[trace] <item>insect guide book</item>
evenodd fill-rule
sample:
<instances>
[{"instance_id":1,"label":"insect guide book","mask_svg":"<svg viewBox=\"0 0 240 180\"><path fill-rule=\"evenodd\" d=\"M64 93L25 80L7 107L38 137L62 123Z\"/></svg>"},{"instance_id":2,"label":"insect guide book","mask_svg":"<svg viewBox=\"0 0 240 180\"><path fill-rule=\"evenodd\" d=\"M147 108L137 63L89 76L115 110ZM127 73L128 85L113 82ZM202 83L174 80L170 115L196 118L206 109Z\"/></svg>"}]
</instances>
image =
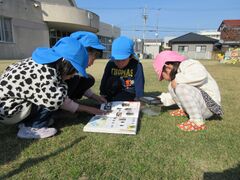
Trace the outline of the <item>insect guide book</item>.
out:
<instances>
[{"instance_id":1,"label":"insect guide book","mask_svg":"<svg viewBox=\"0 0 240 180\"><path fill-rule=\"evenodd\" d=\"M112 101L114 102L110 102L102 104L101 105L101 110L105 110L110 112L105 115L96 115L90 119L90 121L84 126L83 131L88 132L110 133L123 134L136 134L137 132L138 119L140 110L140 102L120 101Z\"/></svg>"}]
</instances>

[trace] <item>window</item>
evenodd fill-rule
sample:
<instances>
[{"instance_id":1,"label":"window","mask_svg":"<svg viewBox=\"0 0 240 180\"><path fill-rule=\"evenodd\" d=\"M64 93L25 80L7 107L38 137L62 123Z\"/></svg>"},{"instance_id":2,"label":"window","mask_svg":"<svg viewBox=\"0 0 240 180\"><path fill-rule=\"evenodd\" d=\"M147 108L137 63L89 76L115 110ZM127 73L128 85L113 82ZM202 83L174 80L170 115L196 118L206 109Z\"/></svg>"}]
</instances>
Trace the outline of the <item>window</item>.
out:
<instances>
[{"instance_id":1,"label":"window","mask_svg":"<svg viewBox=\"0 0 240 180\"><path fill-rule=\"evenodd\" d=\"M196 46L196 52L206 52L206 45L201 45L203 46Z\"/></svg>"},{"instance_id":2,"label":"window","mask_svg":"<svg viewBox=\"0 0 240 180\"><path fill-rule=\"evenodd\" d=\"M70 34L70 32L62 31L53 29L49 29L50 43L50 47L52 47L57 41L63 37L69 36Z\"/></svg>"},{"instance_id":3,"label":"window","mask_svg":"<svg viewBox=\"0 0 240 180\"><path fill-rule=\"evenodd\" d=\"M2 16L0 16L0 42L13 42L12 27L12 25L11 18L7 18Z\"/></svg>"},{"instance_id":4,"label":"window","mask_svg":"<svg viewBox=\"0 0 240 180\"><path fill-rule=\"evenodd\" d=\"M104 58L109 58L111 54L111 47L113 39L109 37L98 36L98 37L100 41L106 48L107 49L103 50L103 53L101 57Z\"/></svg>"},{"instance_id":5,"label":"window","mask_svg":"<svg viewBox=\"0 0 240 180\"><path fill-rule=\"evenodd\" d=\"M188 52L188 46L178 46L178 52Z\"/></svg>"}]
</instances>

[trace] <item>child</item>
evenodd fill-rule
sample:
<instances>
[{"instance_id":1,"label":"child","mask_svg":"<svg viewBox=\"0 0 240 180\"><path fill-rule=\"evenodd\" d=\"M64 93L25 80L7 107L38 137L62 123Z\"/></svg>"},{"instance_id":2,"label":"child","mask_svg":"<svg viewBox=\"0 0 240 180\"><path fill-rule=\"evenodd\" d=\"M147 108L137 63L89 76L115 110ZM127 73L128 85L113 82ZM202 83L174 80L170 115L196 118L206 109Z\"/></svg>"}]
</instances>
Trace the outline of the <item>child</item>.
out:
<instances>
[{"instance_id":1,"label":"child","mask_svg":"<svg viewBox=\"0 0 240 180\"><path fill-rule=\"evenodd\" d=\"M120 37L114 40L112 45L112 49L111 60L107 64L101 81L100 90L100 94L106 97L108 101L129 101L136 100L141 97L144 93L144 76L142 64L139 61L135 56L134 49L133 51L134 44L132 40L124 36L120 36Z\"/></svg>"},{"instance_id":2,"label":"child","mask_svg":"<svg viewBox=\"0 0 240 180\"><path fill-rule=\"evenodd\" d=\"M66 82L71 89L69 89L69 93L68 96L73 99L81 99L83 95L89 98L91 98L95 100L99 103L105 103L108 101L102 96L100 96L92 92L90 88L94 85L95 81L94 77L91 75L89 73L87 77L79 76L81 75L76 74L74 77L66 81ZM70 37L77 39L86 49L88 53L88 67L90 67L94 62L97 57L99 57L102 52L105 48L99 41L98 37L93 33L89 32L82 31L78 31L71 34Z\"/></svg>"},{"instance_id":3,"label":"child","mask_svg":"<svg viewBox=\"0 0 240 180\"><path fill-rule=\"evenodd\" d=\"M204 120L210 117L215 114L220 116L223 115L220 103L221 99L219 89L217 83L200 62L185 57L176 52L172 51L164 51L157 55L153 64L155 70L157 74L160 81L163 79L170 82L168 87L169 93L162 93L159 97L165 106L176 104L181 108L170 113L173 116L189 116L189 120L177 126L182 130L187 131L195 131L207 129Z\"/></svg>"},{"instance_id":4,"label":"child","mask_svg":"<svg viewBox=\"0 0 240 180\"><path fill-rule=\"evenodd\" d=\"M28 58L9 66L1 76L0 79L0 122L7 124L15 124L21 122L17 136L21 138L29 138L33 139L46 138L55 135L57 131L55 128L48 128L53 111L60 109L64 109L74 113L74 112L85 111L90 113L101 114L104 112L95 108L77 104L67 97L68 88L64 81L72 77L77 72L81 73L83 76L87 76L85 69L87 67L88 57L85 48L75 39L68 37L60 39L53 48L38 48L33 52L32 57Z\"/></svg>"}]
</instances>

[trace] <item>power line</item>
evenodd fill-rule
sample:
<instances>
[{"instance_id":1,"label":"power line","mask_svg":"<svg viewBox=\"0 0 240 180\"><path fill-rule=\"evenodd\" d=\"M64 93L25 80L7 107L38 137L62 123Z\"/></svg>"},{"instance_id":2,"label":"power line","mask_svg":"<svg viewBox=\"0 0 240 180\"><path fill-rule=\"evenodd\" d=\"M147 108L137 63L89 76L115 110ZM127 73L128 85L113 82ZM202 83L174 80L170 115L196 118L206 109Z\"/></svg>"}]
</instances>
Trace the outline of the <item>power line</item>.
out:
<instances>
[{"instance_id":1,"label":"power line","mask_svg":"<svg viewBox=\"0 0 240 180\"><path fill-rule=\"evenodd\" d=\"M240 10L240 7L236 7L220 8L171 8L164 7L160 8L146 8L149 10L155 10L160 11L158 10L165 11L179 11L177 12L182 11L231 11ZM123 8L111 8L101 7L103 8L95 7L80 7L85 9L100 10L115 10L113 11L118 10L140 10L145 8L143 7L139 7Z\"/></svg>"},{"instance_id":2,"label":"power line","mask_svg":"<svg viewBox=\"0 0 240 180\"><path fill-rule=\"evenodd\" d=\"M108 8L102 7L104 8L94 7L80 7L86 9L101 10L137 10L142 9L144 9L139 7L139 8L134 7L132 8Z\"/></svg>"},{"instance_id":3,"label":"power line","mask_svg":"<svg viewBox=\"0 0 240 180\"><path fill-rule=\"evenodd\" d=\"M182 11L194 11L192 12L197 11L202 11L200 12L206 11L204 12L208 11L212 11L210 12L215 11L229 11L240 10L240 7L233 7L229 8L180 8L182 9L174 8L161 8L161 10L168 11L179 11L177 12Z\"/></svg>"},{"instance_id":4,"label":"power line","mask_svg":"<svg viewBox=\"0 0 240 180\"><path fill-rule=\"evenodd\" d=\"M162 26L158 26L158 28L165 29L185 30L197 30L200 28L186 27L170 27ZM129 26L124 25L126 26L121 26L122 29L133 29L132 26L133 25L127 25ZM147 25L144 27L152 29L156 28L156 25ZM137 28L140 29L142 28L143 30L144 26L142 25L134 25L134 28L137 29ZM209 29L209 27L205 28L203 27L200 29Z\"/></svg>"},{"instance_id":5,"label":"power line","mask_svg":"<svg viewBox=\"0 0 240 180\"><path fill-rule=\"evenodd\" d=\"M158 30L158 31L155 29L148 29L144 31L149 32L189 32L189 30ZM134 31L138 32L142 32L144 30L142 29L133 29L135 30L131 29L121 29L122 31L129 32L136 32ZM193 31L205 30L206 29L197 29Z\"/></svg>"}]
</instances>

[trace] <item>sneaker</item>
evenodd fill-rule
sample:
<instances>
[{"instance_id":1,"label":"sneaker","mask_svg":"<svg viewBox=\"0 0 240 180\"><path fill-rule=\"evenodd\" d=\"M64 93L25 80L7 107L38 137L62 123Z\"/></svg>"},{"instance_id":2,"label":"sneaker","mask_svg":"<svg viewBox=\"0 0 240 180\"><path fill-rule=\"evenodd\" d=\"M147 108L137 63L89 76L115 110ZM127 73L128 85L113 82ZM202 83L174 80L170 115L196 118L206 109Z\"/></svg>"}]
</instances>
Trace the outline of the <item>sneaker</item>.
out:
<instances>
[{"instance_id":1,"label":"sneaker","mask_svg":"<svg viewBox=\"0 0 240 180\"><path fill-rule=\"evenodd\" d=\"M57 133L57 130L54 128L45 128L47 127L39 128L35 128L23 126L21 126L19 130L17 135L19 138L32 139L38 139L47 138L53 136Z\"/></svg>"},{"instance_id":2,"label":"sneaker","mask_svg":"<svg viewBox=\"0 0 240 180\"><path fill-rule=\"evenodd\" d=\"M50 118L48 122L48 126L52 126L54 123L55 122L53 118ZM23 123L19 123L18 126L19 129L24 126L26 125Z\"/></svg>"}]
</instances>

